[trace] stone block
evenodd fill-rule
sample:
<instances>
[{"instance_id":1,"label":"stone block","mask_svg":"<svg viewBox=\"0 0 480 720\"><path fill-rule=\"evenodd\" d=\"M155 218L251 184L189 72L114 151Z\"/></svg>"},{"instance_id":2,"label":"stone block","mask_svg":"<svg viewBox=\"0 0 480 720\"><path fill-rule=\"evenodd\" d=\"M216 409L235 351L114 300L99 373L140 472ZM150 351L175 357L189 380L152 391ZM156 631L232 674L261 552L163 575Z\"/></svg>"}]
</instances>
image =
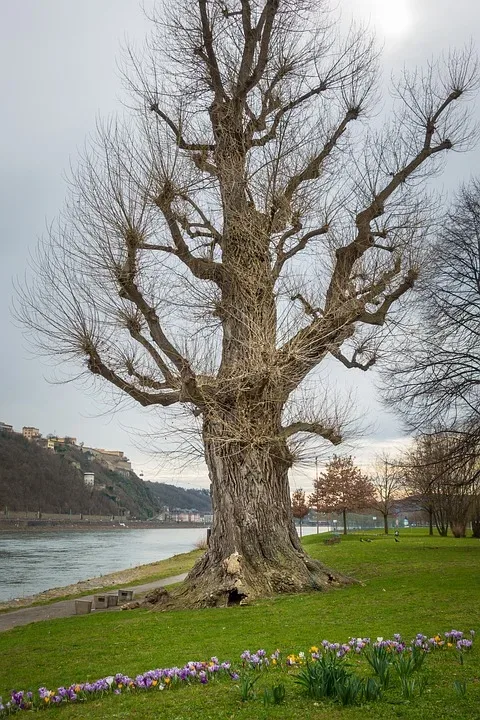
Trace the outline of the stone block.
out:
<instances>
[{"instance_id":1,"label":"stone block","mask_svg":"<svg viewBox=\"0 0 480 720\"><path fill-rule=\"evenodd\" d=\"M108 601L108 607L113 607L118 605L118 594L109 594L107 595Z\"/></svg>"},{"instance_id":2,"label":"stone block","mask_svg":"<svg viewBox=\"0 0 480 720\"><path fill-rule=\"evenodd\" d=\"M108 608L109 605L108 600L108 595L104 594L100 594L98 595L94 595L94 608L95 610L100 609L104 609Z\"/></svg>"},{"instance_id":3,"label":"stone block","mask_svg":"<svg viewBox=\"0 0 480 720\"><path fill-rule=\"evenodd\" d=\"M134 591L125 589L122 589L118 590L118 601L119 603L124 602L128 602L132 600L133 599Z\"/></svg>"},{"instance_id":4,"label":"stone block","mask_svg":"<svg viewBox=\"0 0 480 720\"><path fill-rule=\"evenodd\" d=\"M75 612L77 615L81 615L90 613L92 608L92 603L91 601L81 600L76 600L75 603Z\"/></svg>"}]
</instances>

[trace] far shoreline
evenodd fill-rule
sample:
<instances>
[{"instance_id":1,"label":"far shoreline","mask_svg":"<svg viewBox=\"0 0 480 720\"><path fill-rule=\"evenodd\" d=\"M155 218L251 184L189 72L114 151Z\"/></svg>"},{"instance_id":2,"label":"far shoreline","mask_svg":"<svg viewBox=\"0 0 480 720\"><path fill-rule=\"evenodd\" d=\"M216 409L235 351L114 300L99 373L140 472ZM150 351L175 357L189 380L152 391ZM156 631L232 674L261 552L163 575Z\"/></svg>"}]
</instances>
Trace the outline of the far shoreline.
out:
<instances>
[{"instance_id":1,"label":"far shoreline","mask_svg":"<svg viewBox=\"0 0 480 720\"><path fill-rule=\"evenodd\" d=\"M0 521L0 533L34 533L68 531L111 531L147 529L202 529L206 531L210 526L204 523L180 522L158 522L145 520L105 521L76 521L70 522L66 521L34 520L8 519L2 518Z\"/></svg>"}]
</instances>

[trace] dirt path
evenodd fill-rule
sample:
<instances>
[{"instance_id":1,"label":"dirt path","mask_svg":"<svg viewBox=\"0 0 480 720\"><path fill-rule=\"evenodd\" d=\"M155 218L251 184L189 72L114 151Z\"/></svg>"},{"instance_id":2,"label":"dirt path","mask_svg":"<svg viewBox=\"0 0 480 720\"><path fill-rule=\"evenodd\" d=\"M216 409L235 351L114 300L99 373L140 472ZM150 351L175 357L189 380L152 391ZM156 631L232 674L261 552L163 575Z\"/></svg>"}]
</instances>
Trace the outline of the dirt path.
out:
<instances>
[{"instance_id":1,"label":"dirt path","mask_svg":"<svg viewBox=\"0 0 480 720\"><path fill-rule=\"evenodd\" d=\"M75 615L75 599L56 602L46 605L29 607L0 614L0 632L31 623L46 620L68 617ZM135 596L140 595L156 588L173 584L185 580L186 573L183 574L161 579L153 582L131 586L127 589L134 591ZM119 606L109 608L105 610L95 610L91 612L96 613L117 611L121 609ZM76 599L87 600L93 600L93 594Z\"/></svg>"}]
</instances>

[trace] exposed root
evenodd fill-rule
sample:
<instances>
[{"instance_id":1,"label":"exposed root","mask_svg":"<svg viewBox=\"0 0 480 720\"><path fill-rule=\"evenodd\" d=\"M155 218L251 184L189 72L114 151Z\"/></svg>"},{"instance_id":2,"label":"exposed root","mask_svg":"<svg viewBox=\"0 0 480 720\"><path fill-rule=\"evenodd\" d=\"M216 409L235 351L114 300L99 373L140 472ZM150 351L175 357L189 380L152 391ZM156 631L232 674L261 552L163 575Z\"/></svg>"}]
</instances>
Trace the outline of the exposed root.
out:
<instances>
[{"instance_id":1,"label":"exposed root","mask_svg":"<svg viewBox=\"0 0 480 720\"><path fill-rule=\"evenodd\" d=\"M223 607L249 604L260 598L282 594L292 594L315 591L325 591L357 583L354 579L332 570L307 555L299 553L274 564L263 561L248 564L240 553L233 553L219 563L213 563L207 552L196 564L181 587L169 593L163 589L154 591L145 597L143 605L156 610L166 610L188 608Z\"/></svg>"}]
</instances>

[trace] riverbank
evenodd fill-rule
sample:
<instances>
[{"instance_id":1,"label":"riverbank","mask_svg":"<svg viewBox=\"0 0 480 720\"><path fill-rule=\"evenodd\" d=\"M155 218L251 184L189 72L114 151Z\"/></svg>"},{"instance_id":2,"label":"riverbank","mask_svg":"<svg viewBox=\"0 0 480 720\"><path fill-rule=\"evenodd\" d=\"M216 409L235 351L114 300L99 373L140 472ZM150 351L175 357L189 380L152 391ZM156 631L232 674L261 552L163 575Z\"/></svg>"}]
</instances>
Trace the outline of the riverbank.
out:
<instances>
[{"instance_id":1,"label":"riverbank","mask_svg":"<svg viewBox=\"0 0 480 720\"><path fill-rule=\"evenodd\" d=\"M86 595L93 592L104 592L120 587L128 587L135 584L151 582L172 576L176 576L188 571L204 551L200 549L186 553L178 554L163 560L91 578L69 585L50 589L40 593L26 597L0 602L0 612L5 612L66 599L72 599Z\"/></svg>"}]
</instances>

